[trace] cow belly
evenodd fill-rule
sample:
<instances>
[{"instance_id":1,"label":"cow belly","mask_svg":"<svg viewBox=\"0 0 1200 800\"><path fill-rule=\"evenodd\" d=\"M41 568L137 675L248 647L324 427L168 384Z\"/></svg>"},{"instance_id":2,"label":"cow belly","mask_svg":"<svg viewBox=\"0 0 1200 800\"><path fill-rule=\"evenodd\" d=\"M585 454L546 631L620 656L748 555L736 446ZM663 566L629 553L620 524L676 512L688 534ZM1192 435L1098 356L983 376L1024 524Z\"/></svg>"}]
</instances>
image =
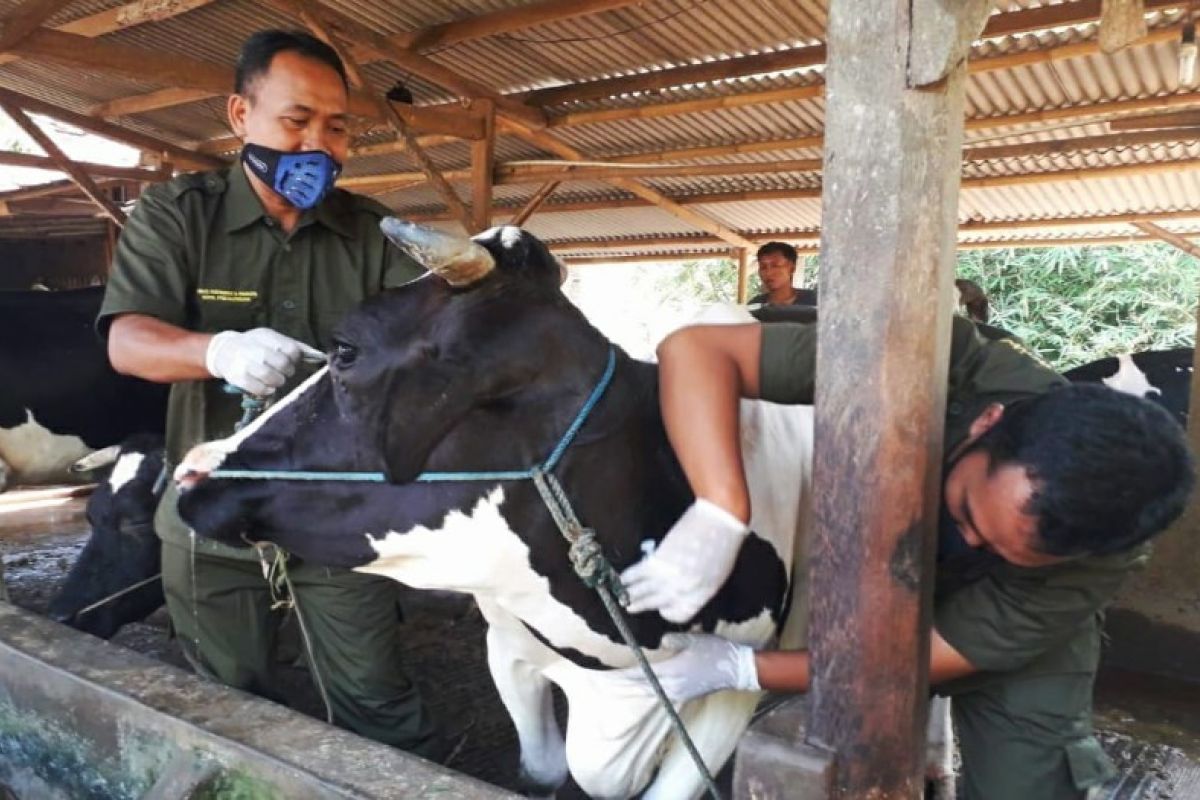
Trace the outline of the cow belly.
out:
<instances>
[{"instance_id":1,"label":"cow belly","mask_svg":"<svg viewBox=\"0 0 1200 800\"><path fill-rule=\"evenodd\" d=\"M8 468L7 485L82 482L80 476L74 475L68 470L75 461L90 453L91 449L79 437L55 434L37 422L32 413L27 411L27 422L11 428L0 427L0 460Z\"/></svg>"},{"instance_id":2,"label":"cow belly","mask_svg":"<svg viewBox=\"0 0 1200 800\"><path fill-rule=\"evenodd\" d=\"M808 603L807 580L807 533L812 501L813 410L811 406L782 405L759 401L743 401L740 409L743 461L751 498L752 515L749 527L773 545L781 561L788 567L792 598L780 639L780 646L789 649L805 647L807 637Z\"/></svg>"}]
</instances>

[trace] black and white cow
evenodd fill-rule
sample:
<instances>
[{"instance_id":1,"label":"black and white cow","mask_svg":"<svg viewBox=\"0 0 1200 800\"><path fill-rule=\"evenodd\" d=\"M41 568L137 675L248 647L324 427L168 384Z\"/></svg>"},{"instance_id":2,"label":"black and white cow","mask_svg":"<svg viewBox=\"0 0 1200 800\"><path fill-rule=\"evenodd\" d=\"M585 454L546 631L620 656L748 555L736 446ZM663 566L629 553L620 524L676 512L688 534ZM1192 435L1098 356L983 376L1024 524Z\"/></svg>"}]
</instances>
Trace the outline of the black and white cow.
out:
<instances>
[{"instance_id":1,"label":"black and white cow","mask_svg":"<svg viewBox=\"0 0 1200 800\"><path fill-rule=\"evenodd\" d=\"M596 798L624 798L647 788L644 797L675 800L697 796L702 783L652 695L612 679L610 670L635 664L597 597L572 570L565 542L529 480L414 483L421 471L503 470L533 466L545 460L601 377L611 345L559 291L560 268L541 242L516 228L493 229L470 243L388 219L384 232L437 273L369 300L340 323L330 364L237 435L195 448L175 473L184 490L180 512L198 534L234 544L268 540L308 561L389 576L412 586L472 592L488 621L488 666L520 737L523 773L540 789L554 788L570 773L585 791ZM798 643L805 614L783 627L802 502L810 484L811 408L746 402L742 407L743 450L755 515L731 578L689 624L672 625L653 612L632 617L632 630L653 661L667 656L662 635L677 630L709 630L749 644ZM555 470L580 520L595 528L604 553L620 571L657 543L693 498L666 438L658 410L656 367L617 354L613 381ZM723 692L689 703L681 709L697 746L714 770L727 759L750 719L758 693ZM207 476L216 468L380 471L386 483L231 480ZM562 687L571 707L565 740L553 715L550 681Z\"/></svg>"},{"instance_id":2,"label":"black and white cow","mask_svg":"<svg viewBox=\"0 0 1200 800\"><path fill-rule=\"evenodd\" d=\"M1089 382L1102 383L1112 388L1162 404L1183 426L1187 425L1194 352L1193 347L1159 351L1149 351L1104 358L1063 372L1064 377L1073 382Z\"/></svg>"},{"instance_id":3,"label":"black and white cow","mask_svg":"<svg viewBox=\"0 0 1200 800\"><path fill-rule=\"evenodd\" d=\"M96 449L116 444L133 433L164 431L167 387L115 374L93 326L103 295L103 287L59 292L31 291L0 291L0 413L0 491L8 485L65 482L71 479L68 468L78 459Z\"/></svg>"},{"instance_id":4,"label":"black and white cow","mask_svg":"<svg viewBox=\"0 0 1200 800\"><path fill-rule=\"evenodd\" d=\"M153 528L153 519L162 488L164 445L162 435L138 434L117 445L96 452L77 462L76 469L80 471L98 470L111 465L111 471L90 497L87 506L87 516L91 529L90 537L48 608L47 616L77 629L106 639L112 637L123 625L142 620L164 604L164 596L159 576L161 544ZM93 608L97 602L113 598Z\"/></svg>"}]
</instances>

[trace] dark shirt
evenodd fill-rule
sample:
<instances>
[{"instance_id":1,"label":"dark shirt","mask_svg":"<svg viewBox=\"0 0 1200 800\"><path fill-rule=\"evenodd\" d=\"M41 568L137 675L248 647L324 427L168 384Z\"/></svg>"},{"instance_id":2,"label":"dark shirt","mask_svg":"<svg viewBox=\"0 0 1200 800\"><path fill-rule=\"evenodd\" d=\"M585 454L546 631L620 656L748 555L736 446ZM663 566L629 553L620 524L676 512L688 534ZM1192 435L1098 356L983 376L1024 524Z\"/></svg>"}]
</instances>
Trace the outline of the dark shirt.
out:
<instances>
[{"instance_id":1,"label":"dark shirt","mask_svg":"<svg viewBox=\"0 0 1200 800\"><path fill-rule=\"evenodd\" d=\"M817 306L817 291L814 289L807 289L795 288L795 298L791 301L791 305ZM763 304L769 303L769 295L765 292L752 298L749 302L750 305Z\"/></svg>"}]
</instances>

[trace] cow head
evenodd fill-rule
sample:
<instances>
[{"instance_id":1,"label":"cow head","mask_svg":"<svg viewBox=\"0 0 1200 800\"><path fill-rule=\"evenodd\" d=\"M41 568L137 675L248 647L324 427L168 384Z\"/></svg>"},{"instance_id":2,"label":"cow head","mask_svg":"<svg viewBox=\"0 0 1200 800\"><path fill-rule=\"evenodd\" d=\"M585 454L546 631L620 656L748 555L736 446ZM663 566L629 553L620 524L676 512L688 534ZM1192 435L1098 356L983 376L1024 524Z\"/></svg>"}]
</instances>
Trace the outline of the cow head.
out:
<instances>
[{"instance_id":1,"label":"cow head","mask_svg":"<svg viewBox=\"0 0 1200 800\"><path fill-rule=\"evenodd\" d=\"M373 297L345 317L335 330L329 365L236 436L194 449L175 474L187 491L178 505L185 520L201 535L237 544L248 531L319 563L353 567L371 559L363 532L382 533L370 510L386 503L390 523L435 524L449 507L466 508L485 487L408 485L423 470L497 470L529 467L543 460L570 421L602 370L607 344L560 291L561 267L538 239L514 227L494 228L468 241L388 218L382 226L387 237L430 269L431 275ZM203 480L216 467L230 468L384 472L390 485L326 484L319 488L290 482ZM331 501L340 513L329 514Z\"/></svg>"}]
</instances>

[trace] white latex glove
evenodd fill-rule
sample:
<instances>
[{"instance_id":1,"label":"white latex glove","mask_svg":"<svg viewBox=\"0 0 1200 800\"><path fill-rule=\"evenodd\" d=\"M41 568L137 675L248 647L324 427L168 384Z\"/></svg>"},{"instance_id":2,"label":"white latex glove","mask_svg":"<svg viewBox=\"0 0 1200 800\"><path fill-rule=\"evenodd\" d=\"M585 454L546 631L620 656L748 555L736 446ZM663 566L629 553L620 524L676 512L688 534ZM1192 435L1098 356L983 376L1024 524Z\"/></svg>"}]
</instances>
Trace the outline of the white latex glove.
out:
<instances>
[{"instance_id":1,"label":"white latex glove","mask_svg":"<svg viewBox=\"0 0 1200 800\"><path fill-rule=\"evenodd\" d=\"M663 637L662 646L681 651L669 658L651 665L669 699L677 705L720 690L759 691L760 687L755 661L755 651L749 647L712 634L673 634ZM640 667L632 667L610 673L613 678L644 686L647 691L652 691Z\"/></svg>"},{"instance_id":2,"label":"white latex glove","mask_svg":"<svg viewBox=\"0 0 1200 800\"><path fill-rule=\"evenodd\" d=\"M697 499L675 524L659 544L655 551L624 571L620 577L629 595L628 611L632 614L656 609L667 620L678 623L689 621L716 593L730 575L743 540L749 529L744 523L718 506L704 499Z\"/></svg>"},{"instance_id":3,"label":"white latex glove","mask_svg":"<svg viewBox=\"0 0 1200 800\"><path fill-rule=\"evenodd\" d=\"M324 361L324 354L312 347L268 328L257 328L246 332L222 331L212 338L206 350L205 365L211 374L252 395L262 397L268 396L285 383L294 372L297 364L303 359Z\"/></svg>"}]
</instances>

